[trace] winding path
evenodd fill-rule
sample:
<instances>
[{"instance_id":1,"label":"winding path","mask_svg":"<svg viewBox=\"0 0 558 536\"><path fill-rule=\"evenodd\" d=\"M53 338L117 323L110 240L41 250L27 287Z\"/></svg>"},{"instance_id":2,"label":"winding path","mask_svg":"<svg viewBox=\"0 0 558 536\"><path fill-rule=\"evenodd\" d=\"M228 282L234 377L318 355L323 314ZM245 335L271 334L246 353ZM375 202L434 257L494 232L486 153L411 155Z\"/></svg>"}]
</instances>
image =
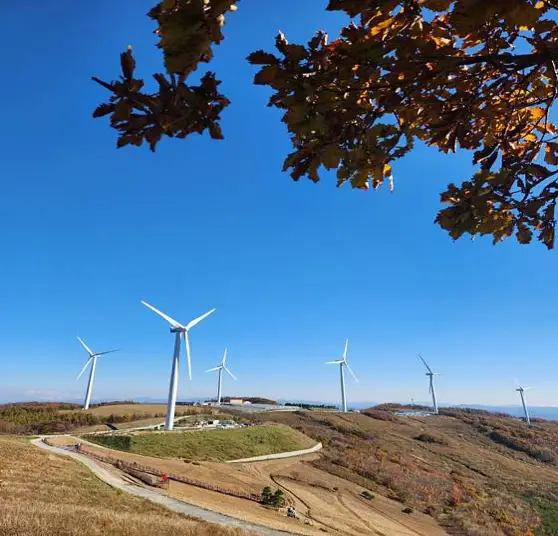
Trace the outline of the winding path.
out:
<instances>
[{"instance_id":1,"label":"winding path","mask_svg":"<svg viewBox=\"0 0 558 536\"><path fill-rule=\"evenodd\" d=\"M30 442L37 447L58 454L70 457L87 466L97 477L110 486L130 494L150 501L165 507L173 511L212 523L248 531L266 536L292 536L298 533L282 531L255 524L190 504L170 497L161 493L134 485L125 481L115 474L108 471L92 459L74 452L46 444L39 438Z\"/></svg>"}]
</instances>

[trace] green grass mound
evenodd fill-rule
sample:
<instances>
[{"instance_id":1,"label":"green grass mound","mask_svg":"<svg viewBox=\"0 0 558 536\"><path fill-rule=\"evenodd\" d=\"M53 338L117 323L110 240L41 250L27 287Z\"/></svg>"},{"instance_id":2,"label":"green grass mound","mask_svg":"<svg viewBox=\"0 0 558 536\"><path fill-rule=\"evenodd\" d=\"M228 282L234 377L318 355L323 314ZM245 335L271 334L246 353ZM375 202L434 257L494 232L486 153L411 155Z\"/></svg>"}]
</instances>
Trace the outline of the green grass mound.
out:
<instances>
[{"instance_id":1,"label":"green grass mound","mask_svg":"<svg viewBox=\"0 0 558 536\"><path fill-rule=\"evenodd\" d=\"M151 432L129 435L93 435L84 437L89 441L111 448L137 454L149 456L207 461L224 461L305 449L313 446L315 442L303 434L285 425L275 425L271 426L252 427L233 429L165 433L161 432Z\"/></svg>"}]
</instances>

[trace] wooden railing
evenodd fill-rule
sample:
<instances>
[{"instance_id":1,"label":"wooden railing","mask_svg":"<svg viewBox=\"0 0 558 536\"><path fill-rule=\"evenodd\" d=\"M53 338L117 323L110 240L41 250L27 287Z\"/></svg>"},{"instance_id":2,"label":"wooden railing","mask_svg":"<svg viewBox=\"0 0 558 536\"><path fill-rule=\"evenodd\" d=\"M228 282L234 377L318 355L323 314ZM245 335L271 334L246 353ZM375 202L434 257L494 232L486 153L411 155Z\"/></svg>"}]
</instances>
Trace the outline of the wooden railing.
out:
<instances>
[{"instance_id":1,"label":"wooden railing","mask_svg":"<svg viewBox=\"0 0 558 536\"><path fill-rule=\"evenodd\" d=\"M171 473L166 473L158 469L133 462L126 462L118 458L110 456L104 456L90 450L81 444L78 451L73 446L70 449L93 458L97 460L114 466L123 471L133 475L132 471L137 472L141 472L162 477L165 475L168 479L189 485L223 494L257 502L261 501L261 495L250 494L224 488L184 476Z\"/></svg>"}]
</instances>

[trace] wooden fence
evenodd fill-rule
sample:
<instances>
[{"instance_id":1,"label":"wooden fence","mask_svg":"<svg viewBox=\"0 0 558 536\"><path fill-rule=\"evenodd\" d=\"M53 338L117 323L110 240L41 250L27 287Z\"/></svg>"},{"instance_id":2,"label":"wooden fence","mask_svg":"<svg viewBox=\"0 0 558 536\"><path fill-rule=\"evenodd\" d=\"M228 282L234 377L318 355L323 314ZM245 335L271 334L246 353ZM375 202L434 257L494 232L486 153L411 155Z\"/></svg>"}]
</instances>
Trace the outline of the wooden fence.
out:
<instances>
[{"instance_id":1,"label":"wooden fence","mask_svg":"<svg viewBox=\"0 0 558 536\"><path fill-rule=\"evenodd\" d=\"M168 479L223 494L257 502L261 501L261 495L250 494L227 489L194 479L183 476L165 472L158 469L133 462L126 462L120 459L110 456L104 456L94 452L86 448L81 444L79 450L75 451L102 462L110 464L125 472L130 473L133 477L133 472L141 472L161 477L165 474ZM73 446L69 450L76 450Z\"/></svg>"}]
</instances>

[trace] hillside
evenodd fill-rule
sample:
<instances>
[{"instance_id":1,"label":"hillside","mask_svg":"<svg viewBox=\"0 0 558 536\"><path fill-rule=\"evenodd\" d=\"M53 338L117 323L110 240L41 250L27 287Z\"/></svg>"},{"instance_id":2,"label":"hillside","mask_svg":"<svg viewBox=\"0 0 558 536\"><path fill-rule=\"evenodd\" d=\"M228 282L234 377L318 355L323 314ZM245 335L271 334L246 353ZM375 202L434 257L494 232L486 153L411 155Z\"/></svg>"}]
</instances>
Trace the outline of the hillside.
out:
<instances>
[{"instance_id":1,"label":"hillside","mask_svg":"<svg viewBox=\"0 0 558 536\"><path fill-rule=\"evenodd\" d=\"M39 434L62 433L91 426L91 432L95 429L102 429L108 423L119 423L134 422L142 419L157 418L163 421L166 414L166 405L160 404L143 405L130 403L120 404L108 404L96 405L87 411L83 411L76 404L58 403L20 403L0 405L0 434ZM211 408L176 406L176 416L193 415L215 411Z\"/></svg>"},{"instance_id":2,"label":"hillside","mask_svg":"<svg viewBox=\"0 0 558 536\"><path fill-rule=\"evenodd\" d=\"M290 425L325 445L321 457L311 462L316 467L429 514L451 533L471 536L530 535L558 534L558 509L555 505L558 498L558 468L555 461L558 454L558 422L537 422L530 428L520 420L479 411L445 410L446 415L423 417L395 417L389 408L381 407L361 413L337 414L312 412L278 413L267 415L268 419Z\"/></svg>"},{"instance_id":3,"label":"hillside","mask_svg":"<svg viewBox=\"0 0 558 536\"><path fill-rule=\"evenodd\" d=\"M140 455L203 461L223 461L304 449L312 446L316 443L300 432L283 425L252 427L222 430L204 430L189 432L179 432L168 434L157 432L84 436L87 440L100 445Z\"/></svg>"},{"instance_id":4,"label":"hillside","mask_svg":"<svg viewBox=\"0 0 558 536\"><path fill-rule=\"evenodd\" d=\"M0 436L0 511L0 536L74 536L81 533L90 536L149 536L163 533L168 536L238 536L244 532L230 530L202 522L195 521L143 500L117 492L97 479L88 469L73 460L51 455L29 445L28 441L8 436Z\"/></svg>"},{"instance_id":5,"label":"hillside","mask_svg":"<svg viewBox=\"0 0 558 536\"><path fill-rule=\"evenodd\" d=\"M427 514L449 533L471 536L540 536L558 534L558 422L537 421L530 427L518 419L479 410L443 409L440 416L397 416L400 406L384 405L357 413L318 411L243 413L242 419L256 424L266 423L286 426L256 426L233 430L207 430L190 433L129 433L89 438L101 444L120 449L123 457L151 456L148 465L164 464L162 469L180 473L181 466L200 480L210 482L227 482L230 489L257 494L263 486L279 484L321 526L331 531L346 519L354 533L368 533L348 518L347 503L353 510L358 505L361 520L373 509L379 515L388 507L399 514L409 507L420 528L426 526L419 514ZM96 408L91 412L78 412L71 408L37 404L0 407L0 419L24 433L34 429L74 427L90 418L104 422L109 418L129 420L132 408L136 416L159 413L161 407L150 405L124 405ZM319 441L325 446L320 454L278 465L271 464L272 472L266 475L260 464L233 467L215 462L307 447ZM200 506L225 510L229 514L239 507L205 497L200 499ZM376 500L361 502L364 489L376 495ZM191 489L184 489L185 497L193 494ZM227 408L226 413L236 414L236 410Z\"/></svg>"}]
</instances>

